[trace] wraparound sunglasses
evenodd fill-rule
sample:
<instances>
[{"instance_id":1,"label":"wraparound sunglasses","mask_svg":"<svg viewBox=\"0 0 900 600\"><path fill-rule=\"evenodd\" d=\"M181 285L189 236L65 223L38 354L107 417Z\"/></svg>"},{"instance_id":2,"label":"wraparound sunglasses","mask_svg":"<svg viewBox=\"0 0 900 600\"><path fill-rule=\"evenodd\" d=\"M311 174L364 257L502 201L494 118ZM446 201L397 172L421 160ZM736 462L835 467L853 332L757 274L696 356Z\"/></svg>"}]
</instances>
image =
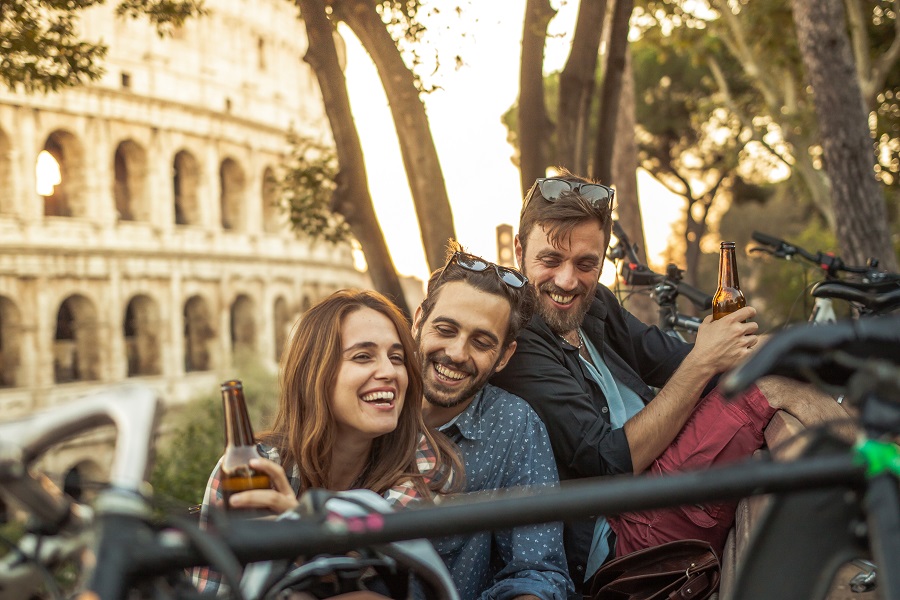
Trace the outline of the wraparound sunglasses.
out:
<instances>
[{"instance_id":1,"label":"wraparound sunglasses","mask_svg":"<svg viewBox=\"0 0 900 600\"><path fill-rule=\"evenodd\" d=\"M575 192L595 206L612 203L615 195L615 190L602 184L576 182L561 178L538 178L523 206L523 212L538 191L546 201L555 202L564 192Z\"/></svg>"}]
</instances>

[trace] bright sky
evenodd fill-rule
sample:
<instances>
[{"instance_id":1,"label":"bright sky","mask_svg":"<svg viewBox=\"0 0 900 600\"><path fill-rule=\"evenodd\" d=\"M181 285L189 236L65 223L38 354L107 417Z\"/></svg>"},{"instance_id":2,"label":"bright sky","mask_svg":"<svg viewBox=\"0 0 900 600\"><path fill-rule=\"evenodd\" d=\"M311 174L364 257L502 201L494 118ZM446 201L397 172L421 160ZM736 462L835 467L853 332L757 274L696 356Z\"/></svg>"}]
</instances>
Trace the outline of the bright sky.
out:
<instances>
[{"instance_id":1,"label":"bright sky","mask_svg":"<svg viewBox=\"0 0 900 600\"><path fill-rule=\"evenodd\" d=\"M445 15L438 24L428 23L430 34L436 38L435 44L451 50L442 56L441 78L436 82L442 88L424 97L453 212L458 240L470 251L496 261L495 226L505 223L517 226L522 199L518 170L510 160L514 149L506 142L507 131L499 119L517 98L524 0L478 2L477 8L464 9L463 16ZM399 273L427 279L428 272L417 223L389 108L373 63L348 28L342 27L341 33L347 43L348 61L346 72L351 101L366 160L369 183L379 221ZM659 202L660 207L648 208L648 202L665 190L648 176L639 177L649 254L652 258L664 249L672 220L677 217L678 205L672 202ZM578 3L563 3L551 24L545 56L545 72L562 69L569 49ZM465 64L457 70L452 64L456 52L460 54Z\"/></svg>"}]
</instances>

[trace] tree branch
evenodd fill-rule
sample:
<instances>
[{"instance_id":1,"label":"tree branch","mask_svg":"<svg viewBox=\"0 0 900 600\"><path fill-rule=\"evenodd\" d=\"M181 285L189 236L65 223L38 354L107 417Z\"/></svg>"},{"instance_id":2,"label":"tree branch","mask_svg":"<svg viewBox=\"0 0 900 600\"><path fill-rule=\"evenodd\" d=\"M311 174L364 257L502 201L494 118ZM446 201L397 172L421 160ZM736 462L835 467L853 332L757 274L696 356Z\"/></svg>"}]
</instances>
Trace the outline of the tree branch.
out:
<instances>
[{"instance_id":1,"label":"tree branch","mask_svg":"<svg viewBox=\"0 0 900 600\"><path fill-rule=\"evenodd\" d=\"M768 71L762 68L748 44L739 20L727 4L721 0L713 0L713 4L719 12L731 36L724 36L720 38L743 67L747 75L762 95L765 102L773 114L777 114L783 104L775 91L767 82Z\"/></svg>"},{"instance_id":2,"label":"tree branch","mask_svg":"<svg viewBox=\"0 0 900 600\"><path fill-rule=\"evenodd\" d=\"M877 59L870 76L871 86L870 94L866 99L870 108L875 107L877 93L884 88L888 74L892 72L896 64L900 58L900 14L897 15L894 22L894 29L895 35L889 48ZM894 9L895 13L900 13L900 2L894 1Z\"/></svg>"},{"instance_id":3,"label":"tree branch","mask_svg":"<svg viewBox=\"0 0 900 600\"><path fill-rule=\"evenodd\" d=\"M844 0L844 6L847 17L848 29L855 61L857 74L864 97L868 105L868 99L871 95L872 75L872 67L869 55L870 42L865 21L862 14L861 3L857 0Z\"/></svg>"}]
</instances>

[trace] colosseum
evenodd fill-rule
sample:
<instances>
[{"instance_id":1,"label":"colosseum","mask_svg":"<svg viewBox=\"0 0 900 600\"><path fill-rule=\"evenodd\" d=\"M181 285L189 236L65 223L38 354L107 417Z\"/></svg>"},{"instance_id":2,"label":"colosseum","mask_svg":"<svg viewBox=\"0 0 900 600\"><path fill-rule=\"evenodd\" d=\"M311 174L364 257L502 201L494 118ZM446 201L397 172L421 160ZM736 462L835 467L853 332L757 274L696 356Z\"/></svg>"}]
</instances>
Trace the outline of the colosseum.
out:
<instances>
[{"instance_id":1,"label":"colosseum","mask_svg":"<svg viewBox=\"0 0 900 600\"><path fill-rule=\"evenodd\" d=\"M303 60L307 36L295 8L283 0L221 0L209 5L209 14L186 24L171 37L160 38L151 24L114 17L115 3L87 10L80 24L85 37L109 45L103 78L93 84L46 95L0 91L0 417L4 420L69 402L99 387L134 380L155 388L167 402L176 404L215 389L222 378L230 376L234 356L249 351L274 368L292 323L305 307L338 288L369 285L368 275L355 267L351 248L307 241L292 232L276 202L271 180L285 154L287 131L322 139L328 128L315 77ZM47 470L56 473L102 468L104 441L95 436L47 457Z\"/></svg>"}]
</instances>

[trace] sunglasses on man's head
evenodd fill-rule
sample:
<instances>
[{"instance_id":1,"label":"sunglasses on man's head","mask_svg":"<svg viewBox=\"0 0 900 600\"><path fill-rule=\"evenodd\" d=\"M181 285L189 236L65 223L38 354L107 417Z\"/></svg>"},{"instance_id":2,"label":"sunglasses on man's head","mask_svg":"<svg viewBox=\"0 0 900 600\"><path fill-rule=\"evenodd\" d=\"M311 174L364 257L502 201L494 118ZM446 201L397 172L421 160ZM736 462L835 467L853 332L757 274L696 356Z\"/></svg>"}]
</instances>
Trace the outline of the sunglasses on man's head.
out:
<instances>
[{"instance_id":1,"label":"sunglasses on man's head","mask_svg":"<svg viewBox=\"0 0 900 600\"><path fill-rule=\"evenodd\" d=\"M500 280L511 288L520 289L527 285L528 279L521 273L514 269L498 265L476 256L460 251L456 251L449 259L441 274L441 277L451 263L455 262L461 267L469 271L476 272L484 272L492 267Z\"/></svg>"},{"instance_id":2,"label":"sunglasses on man's head","mask_svg":"<svg viewBox=\"0 0 900 600\"><path fill-rule=\"evenodd\" d=\"M522 208L526 207L537 191L545 199L550 202L556 202L564 192L575 192L596 207L613 202L615 191L610 187L600 184L570 181L562 178L538 178L532 191Z\"/></svg>"}]
</instances>

